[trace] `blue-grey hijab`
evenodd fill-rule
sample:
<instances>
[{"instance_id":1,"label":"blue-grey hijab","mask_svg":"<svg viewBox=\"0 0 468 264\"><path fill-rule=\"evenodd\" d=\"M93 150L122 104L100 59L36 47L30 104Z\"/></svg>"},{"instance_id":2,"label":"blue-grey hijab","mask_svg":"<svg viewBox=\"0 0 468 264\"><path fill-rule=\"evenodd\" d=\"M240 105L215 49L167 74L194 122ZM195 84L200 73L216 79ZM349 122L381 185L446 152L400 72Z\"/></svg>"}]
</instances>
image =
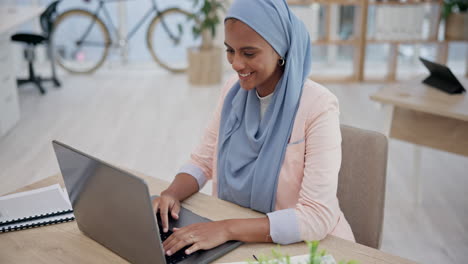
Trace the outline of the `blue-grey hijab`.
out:
<instances>
[{"instance_id":1,"label":"blue-grey hijab","mask_svg":"<svg viewBox=\"0 0 468 264\"><path fill-rule=\"evenodd\" d=\"M248 91L241 88L239 82L235 83L226 96L221 113L218 148L218 194L219 198L265 213L274 211L279 172L282 166L287 145L292 129L302 92L303 85L310 72L311 62L311 45L309 35L304 25L290 10L285 0L235 0L228 11L226 19L234 18L246 24L263 37L286 62L283 74L276 86L273 97L262 119L260 117L260 103L255 89Z\"/></svg>"}]
</instances>

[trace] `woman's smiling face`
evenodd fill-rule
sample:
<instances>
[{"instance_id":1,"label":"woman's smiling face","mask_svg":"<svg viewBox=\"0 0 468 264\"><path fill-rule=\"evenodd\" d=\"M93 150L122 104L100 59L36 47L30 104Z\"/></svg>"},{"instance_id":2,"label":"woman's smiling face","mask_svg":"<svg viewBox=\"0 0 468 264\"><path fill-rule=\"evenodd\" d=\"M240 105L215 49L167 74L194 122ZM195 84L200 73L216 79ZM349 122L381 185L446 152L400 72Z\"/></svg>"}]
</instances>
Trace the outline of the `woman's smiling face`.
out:
<instances>
[{"instance_id":1,"label":"woman's smiling face","mask_svg":"<svg viewBox=\"0 0 468 264\"><path fill-rule=\"evenodd\" d=\"M260 96L265 96L273 92L277 83L281 77L283 70L278 64L280 57L267 41L264 40L260 35L247 25L241 21L234 19L228 19L225 23L225 43L228 60L232 67L238 74L241 87L246 90L250 90L256 88Z\"/></svg>"}]
</instances>

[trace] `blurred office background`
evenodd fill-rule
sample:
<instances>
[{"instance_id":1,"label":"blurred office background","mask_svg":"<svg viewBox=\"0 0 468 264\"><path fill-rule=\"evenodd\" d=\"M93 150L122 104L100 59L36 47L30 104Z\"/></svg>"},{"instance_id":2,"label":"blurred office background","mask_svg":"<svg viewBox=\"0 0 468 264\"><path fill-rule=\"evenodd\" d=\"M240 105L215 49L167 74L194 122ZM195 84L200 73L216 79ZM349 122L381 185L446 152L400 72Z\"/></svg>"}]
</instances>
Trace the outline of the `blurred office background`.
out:
<instances>
[{"instance_id":1,"label":"blurred office background","mask_svg":"<svg viewBox=\"0 0 468 264\"><path fill-rule=\"evenodd\" d=\"M50 140L57 139L111 163L170 181L198 142L215 107L222 83L206 85L192 85L185 74L171 73L154 62L146 46L145 37L148 20L129 42L126 50L112 49L105 63L94 73L87 75L70 74L57 66L57 74L62 85L59 89L45 83L46 94L41 95L32 83L17 88L17 118L8 128L4 127L0 140L0 195L59 172ZM385 114L383 106L370 100L369 96L388 84L424 76L428 73L419 60L419 56L447 64L457 76L464 76L467 71L468 46L466 41L459 41L440 43L444 33L443 24L438 21L440 9L431 1L427 3L390 5L368 5L366 27L367 32L363 70L359 73L359 32L361 17L359 4L336 5L304 4L308 1L291 1L292 10L304 21L314 42L312 76L332 91L340 99L341 123L377 131L385 131ZM413 154L414 145L390 138L383 242L381 250L422 263L464 263L468 257L468 200L464 194L468 181L468 157L423 147L420 165L422 180L423 198L420 204L414 201ZM151 6L151 0L129 0L107 4L113 22L121 32L127 33ZM27 75L27 63L23 57L23 45L9 42L9 35L18 32L41 32L37 16L7 32L1 32L3 42L8 42L11 62L0 67L14 68L15 77ZM13 13L24 7L45 8L52 0L10 0L0 2L1 12ZM43 76L51 75L45 47L37 47L35 69ZM59 4L58 12L77 7L94 10L98 1L66 0ZM197 7L189 0L156 0L160 8L176 6L192 13ZM226 80L233 72L223 55L222 80ZM223 27L221 23L214 44L223 48ZM208 183L202 191L211 194L211 187Z\"/></svg>"}]
</instances>

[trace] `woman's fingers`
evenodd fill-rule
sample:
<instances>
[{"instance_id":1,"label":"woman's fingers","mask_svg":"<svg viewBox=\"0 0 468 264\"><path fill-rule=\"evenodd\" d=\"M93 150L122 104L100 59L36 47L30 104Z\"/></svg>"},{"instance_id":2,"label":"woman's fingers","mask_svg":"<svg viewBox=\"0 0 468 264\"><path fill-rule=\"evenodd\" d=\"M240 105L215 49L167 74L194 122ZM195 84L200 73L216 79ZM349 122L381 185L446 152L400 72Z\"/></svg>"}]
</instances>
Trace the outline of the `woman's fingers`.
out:
<instances>
[{"instance_id":1,"label":"woman's fingers","mask_svg":"<svg viewBox=\"0 0 468 264\"><path fill-rule=\"evenodd\" d=\"M156 215L159 212L162 223L163 228L164 232L167 232L168 230L169 225L168 224L168 209L169 205L168 204L167 199L163 199L162 197L158 197L154 199L153 198L152 205L153 209Z\"/></svg>"},{"instance_id":2,"label":"woman's fingers","mask_svg":"<svg viewBox=\"0 0 468 264\"><path fill-rule=\"evenodd\" d=\"M174 219L178 219L179 217L180 208L180 204L178 200L177 200L171 196L164 196L163 194L163 196L156 198L152 201L153 208L156 214L159 211L161 222L163 228L163 232L167 232L169 228L169 221L168 217L169 211L171 211L171 215Z\"/></svg>"},{"instance_id":3,"label":"woman's fingers","mask_svg":"<svg viewBox=\"0 0 468 264\"><path fill-rule=\"evenodd\" d=\"M172 244L175 244L177 240L175 236L173 235L169 236L164 242L163 240L163 247L165 251L166 251L174 245Z\"/></svg>"},{"instance_id":4,"label":"woman's fingers","mask_svg":"<svg viewBox=\"0 0 468 264\"><path fill-rule=\"evenodd\" d=\"M225 221L217 221L213 222L193 224L185 227L173 229L174 233L162 244L167 255L172 255L186 246L190 246L185 253L190 254L202 249L210 249L222 244L228 240L226 235L223 235L227 227Z\"/></svg>"},{"instance_id":5,"label":"woman's fingers","mask_svg":"<svg viewBox=\"0 0 468 264\"><path fill-rule=\"evenodd\" d=\"M200 243L194 243L192 246L185 250L185 254L189 255L199 250L200 248L201 250Z\"/></svg>"},{"instance_id":6,"label":"woman's fingers","mask_svg":"<svg viewBox=\"0 0 468 264\"><path fill-rule=\"evenodd\" d=\"M171 255L175 253L184 247L193 243L195 242L191 241L190 237L185 237L187 238L179 239L174 239L167 247L166 254L170 256Z\"/></svg>"},{"instance_id":7,"label":"woman's fingers","mask_svg":"<svg viewBox=\"0 0 468 264\"><path fill-rule=\"evenodd\" d=\"M175 253L181 249L196 242L195 237L193 234L193 232L192 228L184 228L180 229L178 228L174 228L174 233L167 239L163 242L163 246L167 255L171 255Z\"/></svg>"},{"instance_id":8,"label":"woman's fingers","mask_svg":"<svg viewBox=\"0 0 468 264\"><path fill-rule=\"evenodd\" d=\"M160 198L158 197L152 200L152 205L153 209L155 212L156 213L157 213L159 208Z\"/></svg>"},{"instance_id":9,"label":"woman's fingers","mask_svg":"<svg viewBox=\"0 0 468 264\"><path fill-rule=\"evenodd\" d=\"M174 202L171 208L171 213L173 218L177 220L179 217L180 207L180 203L174 201Z\"/></svg>"},{"instance_id":10,"label":"woman's fingers","mask_svg":"<svg viewBox=\"0 0 468 264\"><path fill-rule=\"evenodd\" d=\"M162 221L163 231L163 232L167 232L168 230L169 225L168 216L168 210L169 206L166 199L163 199L160 204L159 208L161 221Z\"/></svg>"}]
</instances>

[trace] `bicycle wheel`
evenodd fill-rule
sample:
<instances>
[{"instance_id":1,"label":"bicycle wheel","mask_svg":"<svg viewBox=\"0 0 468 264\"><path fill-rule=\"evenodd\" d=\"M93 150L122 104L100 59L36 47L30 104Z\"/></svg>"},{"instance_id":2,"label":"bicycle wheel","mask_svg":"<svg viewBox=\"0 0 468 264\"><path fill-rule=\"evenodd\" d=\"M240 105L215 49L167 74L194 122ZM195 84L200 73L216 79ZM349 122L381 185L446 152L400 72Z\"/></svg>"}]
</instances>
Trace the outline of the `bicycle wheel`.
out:
<instances>
[{"instance_id":1,"label":"bicycle wheel","mask_svg":"<svg viewBox=\"0 0 468 264\"><path fill-rule=\"evenodd\" d=\"M60 14L54 22L54 31L52 35L56 62L64 69L71 73L88 74L93 72L102 65L107 56L111 41L109 32L102 20L90 12L85 10L77 9L73 9Z\"/></svg>"},{"instance_id":2,"label":"bicycle wheel","mask_svg":"<svg viewBox=\"0 0 468 264\"><path fill-rule=\"evenodd\" d=\"M188 67L188 48L198 46L201 44L201 39L195 40L192 35L192 28L196 21L189 19L190 13L186 11L176 8L172 8L164 11L154 18L149 25L147 33L147 46L154 60L164 68L172 72L185 72Z\"/></svg>"}]
</instances>

